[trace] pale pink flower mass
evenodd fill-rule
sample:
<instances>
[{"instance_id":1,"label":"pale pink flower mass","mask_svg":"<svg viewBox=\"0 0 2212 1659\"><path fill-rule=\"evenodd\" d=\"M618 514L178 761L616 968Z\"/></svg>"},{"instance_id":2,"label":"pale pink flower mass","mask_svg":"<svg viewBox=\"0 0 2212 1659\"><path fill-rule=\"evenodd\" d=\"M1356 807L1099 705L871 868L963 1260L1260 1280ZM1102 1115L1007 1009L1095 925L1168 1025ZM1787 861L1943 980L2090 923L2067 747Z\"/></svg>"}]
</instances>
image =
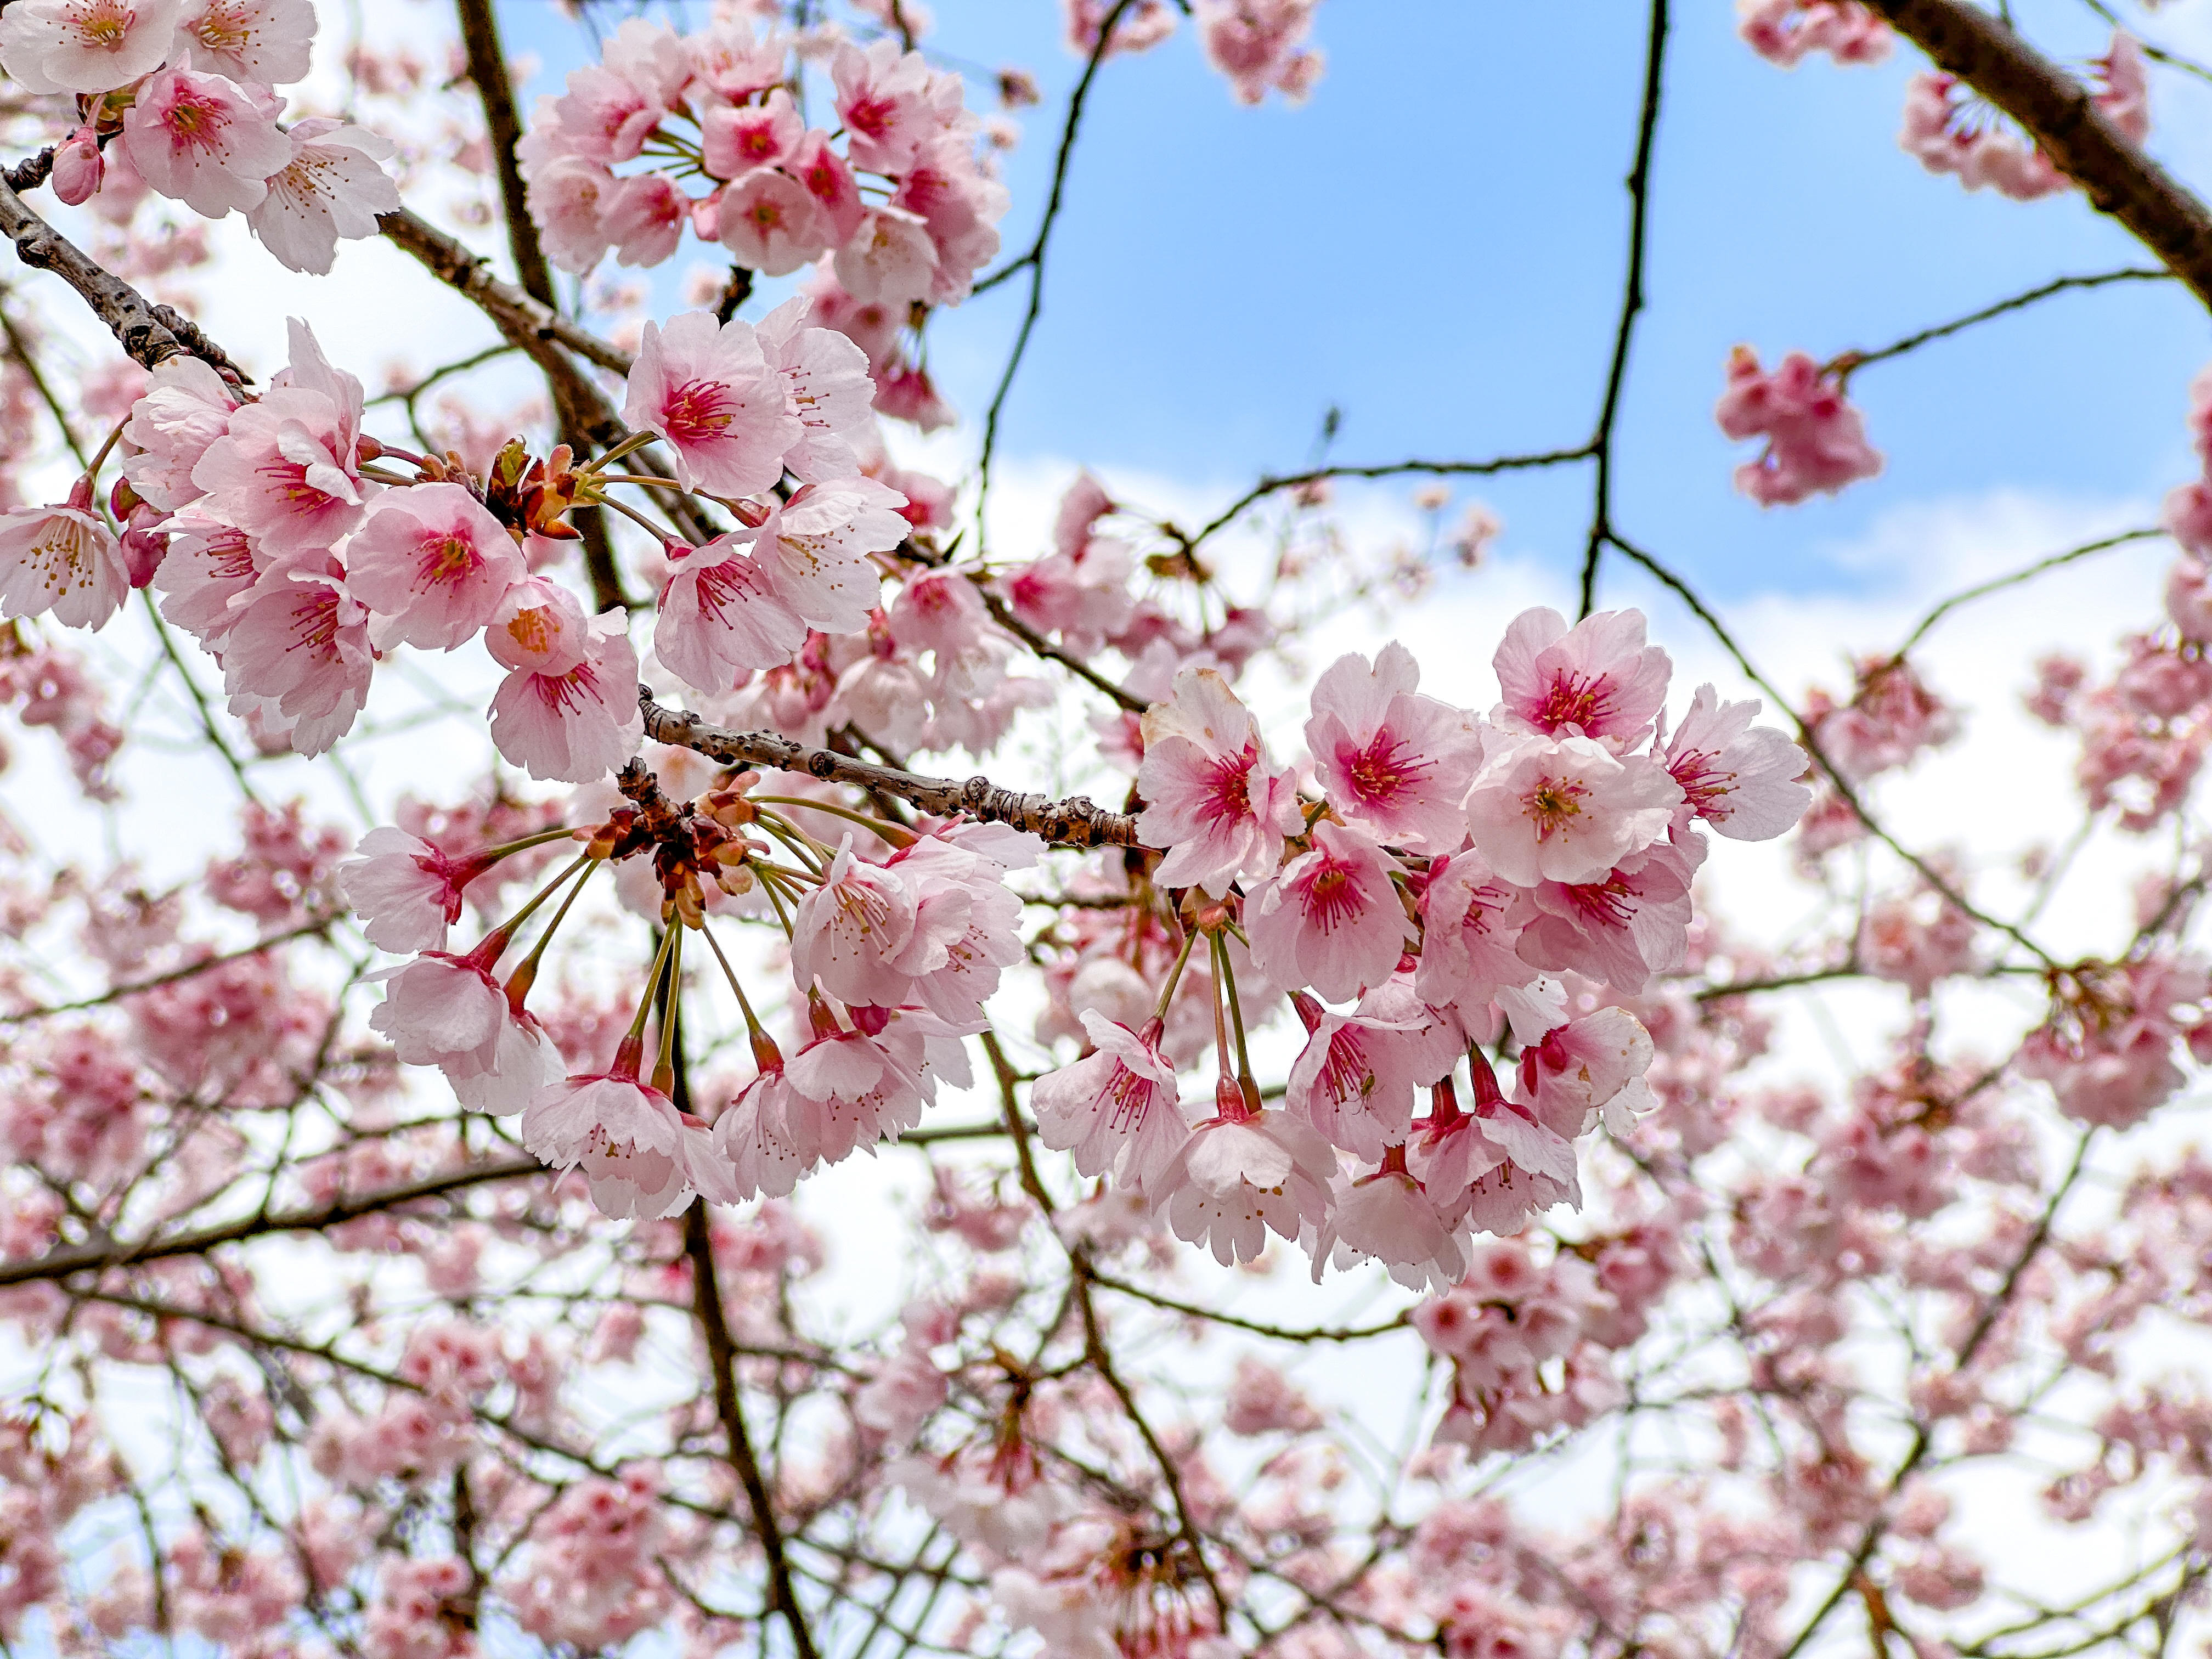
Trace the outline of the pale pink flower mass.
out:
<instances>
[{"instance_id":1,"label":"pale pink flower mass","mask_svg":"<svg viewBox=\"0 0 2212 1659\"><path fill-rule=\"evenodd\" d=\"M1321 780L1340 817L1389 844L1441 850L1457 845L1466 833L1462 803L1480 762L1481 745L1473 717L1417 691L1419 671L1410 652L1394 641L1382 647L1371 667L1364 657L1346 655L1324 672L1316 684L1305 737Z\"/></svg>"},{"instance_id":2,"label":"pale pink flower mass","mask_svg":"<svg viewBox=\"0 0 2212 1659\"><path fill-rule=\"evenodd\" d=\"M751 325L739 320L719 325L712 312L683 313L663 327L648 321L629 382L623 416L635 428L653 431L666 441L678 477L687 488L738 497L766 489L781 477L784 455L800 438L799 422L789 411L783 381L768 365Z\"/></svg>"},{"instance_id":3,"label":"pale pink flower mass","mask_svg":"<svg viewBox=\"0 0 2212 1659\"><path fill-rule=\"evenodd\" d=\"M121 88L159 68L170 54L183 0L15 0L0 13L0 67L29 92L98 94Z\"/></svg>"},{"instance_id":4,"label":"pale pink flower mass","mask_svg":"<svg viewBox=\"0 0 2212 1659\"><path fill-rule=\"evenodd\" d=\"M124 120L123 138L135 167L153 188L210 217L257 208L269 192L266 181L294 163L295 143L276 126L278 100L219 76L172 68L144 84Z\"/></svg>"},{"instance_id":5,"label":"pale pink flower mass","mask_svg":"<svg viewBox=\"0 0 2212 1659\"><path fill-rule=\"evenodd\" d=\"M1293 778L1269 763L1253 718L1218 672L1198 667L1178 673L1169 701L1153 705L1142 718L1144 752L1137 787L1147 804L1138 829L1148 844L1169 849L1156 878L1165 886L1196 886L1218 896L1236 879L1273 872L1280 856L1284 839L1300 822Z\"/></svg>"}]
</instances>

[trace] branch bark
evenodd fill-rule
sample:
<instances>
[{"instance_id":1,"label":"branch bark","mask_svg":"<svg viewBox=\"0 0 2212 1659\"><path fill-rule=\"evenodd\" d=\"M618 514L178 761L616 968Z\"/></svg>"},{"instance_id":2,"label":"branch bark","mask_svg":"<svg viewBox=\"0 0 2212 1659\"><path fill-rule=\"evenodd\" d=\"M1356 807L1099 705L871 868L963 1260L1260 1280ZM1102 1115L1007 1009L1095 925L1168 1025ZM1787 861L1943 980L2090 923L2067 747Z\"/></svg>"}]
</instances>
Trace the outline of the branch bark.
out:
<instances>
[{"instance_id":1,"label":"branch bark","mask_svg":"<svg viewBox=\"0 0 2212 1659\"><path fill-rule=\"evenodd\" d=\"M2020 125L2062 171L2078 184L2096 208L2117 219L2166 264L2209 307L2212 307L2212 210L2122 132L2095 106L2089 91L1995 15L1962 0L1865 0L1869 8L1919 46L1940 69L1970 85Z\"/></svg>"},{"instance_id":2,"label":"branch bark","mask_svg":"<svg viewBox=\"0 0 2212 1659\"><path fill-rule=\"evenodd\" d=\"M247 379L226 354L189 320L171 307L149 301L131 284L108 272L29 208L11 185L0 181L0 228L11 240L22 264L53 272L75 289L133 359L149 369L180 354L198 356L236 383Z\"/></svg>"},{"instance_id":3,"label":"branch bark","mask_svg":"<svg viewBox=\"0 0 2212 1659\"><path fill-rule=\"evenodd\" d=\"M203 1254L219 1246L274 1234L320 1231L411 1202L493 1182L545 1174L544 1164L533 1158L479 1163L313 1208L257 1214L237 1220L138 1243L100 1242L56 1249L35 1259L0 1264L0 1287L60 1279L82 1272L122 1267L157 1260Z\"/></svg>"},{"instance_id":4,"label":"branch bark","mask_svg":"<svg viewBox=\"0 0 2212 1659\"><path fill-rule=\"evenodd\" d=\"M645 734L655 742L687 749L728 764L764 766L884 792L938 816L961 814L1027 830L1054 844L1079 848L1140 846L1133 816L1108 811L1082 795L1060 800L1002 789L981 775L961 781L919 775L862 761L827 749L811 748L771 732L736 731L711 726L693 713L669 709L655 702L648 689L640 687Z\"/></svg>"}]
</instances>

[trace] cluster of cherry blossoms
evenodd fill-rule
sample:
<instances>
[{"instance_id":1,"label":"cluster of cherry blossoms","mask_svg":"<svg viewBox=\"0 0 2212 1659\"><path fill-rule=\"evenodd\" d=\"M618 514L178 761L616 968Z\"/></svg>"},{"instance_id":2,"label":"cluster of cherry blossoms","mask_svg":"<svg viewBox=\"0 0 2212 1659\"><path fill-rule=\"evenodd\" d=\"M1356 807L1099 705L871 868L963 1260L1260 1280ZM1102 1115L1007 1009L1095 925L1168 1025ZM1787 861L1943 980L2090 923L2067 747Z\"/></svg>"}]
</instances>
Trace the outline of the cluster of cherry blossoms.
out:
<instances>
[{"instance_id":1,"label":"cluster of cherry blossoms","mask_svg":"<svg viewBox=\"0 0 2212 1659\"><path fill-rule=\"evenodd\" d=\"M611 251L622 265L655 266L675 254L687 224L701 241L719 243L741 270L775 277L820 263L815 283L818 319L868 345L885 411L936 422L939 405L925 372L899 346L909 325L933 305L959 303L1000 244L997 226L1010 201L980 149L981 122L963 106L963 82L885 34L864 46L832 31L787 36L740 9L686 35L641 17L625 20L605 41L599 62L571 73L562 95L541 99L519 153L531 208L550 259L568 270L587 273ZM837 131L809 126L798 100L805 88L793 54L827 70ZM645 168L617 175L613 169L642 159Z\"/></svg>"},{"instance_id":2,"label":"cluster of cherry blossoms","mask_svg":"<svg viewBox=\"0 0 2212 1659\"><path fill-rule=\"evenodd\" d=\"M1771 374L1762 369L1755 352L1738 345L1727 365L1727 386L1716 408L1716 419L1725 436L1736 440L1765 438L1767 447L1759 458L1739 465L1734 477L1738 490L1764 506L1796 504L1817 493L1833 494L1853 482L1879 475L1882 459L1865 441L1863 415L1846 401L1842 375L1832 367L1823 368L1800 350L1789 353Z\"/></svg>"},{"instance_id":3,"label":"cluster of cherry blossoms","mask_svg":"<svg viewBox=\"0 0 2212 1659\"><path fill-rule=\"evenodd\" d=\"M295 270L329 273L338 240L376 234L378 216L400 207L398 188L381 166L393 153L387 140L360 126L319 116L282 125L285 101L275 88L307 76L317 22L313 0L16 0L0 18L0 68L28 92L74 98L79 123L51 153L51 184L58 198L75 206L100 191L110 166L106 147L117 143L137 180L211 220L238 211L278 261Z\"/></svg>"}]
</instances>

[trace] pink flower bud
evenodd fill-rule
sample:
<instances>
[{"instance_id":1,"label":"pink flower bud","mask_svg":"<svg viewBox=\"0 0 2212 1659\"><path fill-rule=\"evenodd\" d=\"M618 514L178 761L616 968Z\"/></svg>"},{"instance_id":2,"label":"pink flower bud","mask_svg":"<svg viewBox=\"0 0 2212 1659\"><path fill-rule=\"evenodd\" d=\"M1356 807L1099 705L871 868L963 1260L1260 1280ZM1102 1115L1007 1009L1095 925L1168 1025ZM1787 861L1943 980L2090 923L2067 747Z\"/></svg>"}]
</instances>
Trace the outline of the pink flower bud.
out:
<instances>
[{"instance_id":1,"label":"pink flower bud","mask_svg":"<svg viewBox=\"0 0 2212 1659\"><path fill-rule=\"evenodd\" d=\"M93 130L89 125L79 128L57 149L51 176L52 186L58 199L68 205L81 205L99 191L105 173L104 162Z\"/></svg>"}]
</instances>

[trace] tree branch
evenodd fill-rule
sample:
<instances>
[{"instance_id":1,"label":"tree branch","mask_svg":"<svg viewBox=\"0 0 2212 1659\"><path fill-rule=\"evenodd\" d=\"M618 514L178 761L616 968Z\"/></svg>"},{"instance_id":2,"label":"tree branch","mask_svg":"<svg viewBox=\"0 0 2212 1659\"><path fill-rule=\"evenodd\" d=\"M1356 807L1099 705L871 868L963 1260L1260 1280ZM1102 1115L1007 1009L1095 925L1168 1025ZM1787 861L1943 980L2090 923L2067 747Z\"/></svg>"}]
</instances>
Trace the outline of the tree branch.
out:
<instances>
[{"instance_id":1,"label":"tree branch","mask_svg":"<svg viewBox=\"0 0 2212 1659\"><path fill-rule=\"evenodd\" d=\"M2046 58L1998 18L1962 0L1867 0L1868 7L1920 46L1939 68L1969 85L2020 125L2057 167L2081 186L2096 209L2114 217L2165 263L2209 307L2212 307L2212 210L2115 126L2095 105L2088 88Z\"/></svg>"},{"instance_id":2,"label":"tree branch","mask_svg":"<svg viewBox=\"0 0 2212 1659\"><path fill-rule=\"evenodd\" d=\"M61 1248L33 1260L0 1264L0 1286L61 1279L82 1272L123 1267L157 1260L203 1254L220 1246L275 1234L323 1231L347 1222L422 1200L494 1182L546 1174L544 1164L532 1158L479 1163L313 1208L261 1213L163 1238L130 1243L104 1242Z\"/></svg>"},{"instance_id":3,"label":"tree branch","mask_svg":"<svg viewBox=\"0 0 2212 1659\"><path fill-rule=\"evenodd\" d=\"M1002 789L980 775L962 781L922 775L866 762L827 749L811 748L772 732L734 731L709 725L695 714L663 708L642 685L640 698L646 736L658 743L684 748L732 765L764 766L884 792L939 817L960 814L1030 831L1053 844L1079 848L1139 846L1133 816L1105 811L1083 795L1060 800Z\"/></svg>"},{"instance_id":4,"label":"tree branch","mask_svg":"<svg viewBox=\"0 0 2212 1659\"><path fill-rule=\"evenodd\" d=\"M75 289L133 359L149 369L179 354L198 356L236 383L249 378L198 326L169 307L149 301L131 285L110 273L32 210L9 185L0 181L0 230L13 241L18 258L25 264L53 272Z\"/></svg>"}]
</instances>

